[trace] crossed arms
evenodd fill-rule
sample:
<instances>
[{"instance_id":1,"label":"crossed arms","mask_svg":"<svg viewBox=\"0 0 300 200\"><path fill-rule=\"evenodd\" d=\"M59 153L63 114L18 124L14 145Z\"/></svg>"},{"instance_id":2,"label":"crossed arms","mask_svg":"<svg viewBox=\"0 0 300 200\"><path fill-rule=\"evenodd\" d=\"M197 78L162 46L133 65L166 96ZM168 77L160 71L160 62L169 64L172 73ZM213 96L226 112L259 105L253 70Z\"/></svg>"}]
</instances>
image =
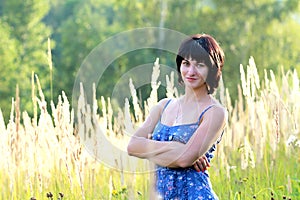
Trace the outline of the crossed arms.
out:
<instances>
[{"instance_id":1,"label":"crossed arms","mask_svg":"<svg viewBox=\"0 0 300 200\"><path fill-rule=\"evenodd\" d=\"M159 165L173 168L194 166L196 170L201 169L201 164L199 160L206 162L209 165L205 156L203 156L213 144L221 134L225 126L227 118L227 113L225 109L218 105L214 106L205 113L202 121L198 128L186 144L174 141L157 141L148 139L148 134L152 133L161 115L164 106L167 100L163 99L151 110L149 115L143 124L132 137L128 145L127 150L129 155L149 160Z\"/></svg>"}]
</instances>

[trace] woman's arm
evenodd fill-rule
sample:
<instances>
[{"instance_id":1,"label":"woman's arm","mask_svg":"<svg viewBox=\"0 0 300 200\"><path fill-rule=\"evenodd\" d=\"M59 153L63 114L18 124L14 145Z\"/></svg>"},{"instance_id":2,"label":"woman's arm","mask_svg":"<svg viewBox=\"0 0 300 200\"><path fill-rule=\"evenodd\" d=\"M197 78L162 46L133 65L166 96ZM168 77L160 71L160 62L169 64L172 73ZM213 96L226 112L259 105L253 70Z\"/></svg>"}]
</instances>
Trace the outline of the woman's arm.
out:
<instances>
[{"instance_id":1,"label":"woman's arm","mask_svg":"<svg viewBox=\"0 0 300 200\"><path fill-rule=\"evenodd\" d=\"M163 166L167 166L180 167L174 163L173 164L174 160L177 160L177 155L173 154L173 150L180 147L184 145L184 144L177 142L161 141L157 141L149 139L148 135L153 133L154 129L156 125L160 119L162 111L166 104L169 99L163 99L155 106L151 110L148 116L143 124L142 124L131 138L127 147L127 151L129 155L145 159L148 159L157 164Z\"/></svg>"},{"instance_id":2,"label":"woman's arm","mask_svg":"<svg viewBox=\"0 0 300 200\"><path fill-rule=\"evenodd\" d=\"M171 149L175 147L173 146L165 145L171 142L169 142L157 141L149 139L148 135L153 133L154 129L160 118L162 111L166 104L168 100L169 99L163 99L155 106L151 110L148 117L146 119L144 123L142 124L131 138L127 147L128 154L132 156L135 156L141 158L149 158L154 156L157 154L162 153Z\"/></svg>"},{"instance_id":3,"label":"woman's arm","mask_svg":"<svg viewBox=\"0 0 300 200\"><path fill-rule=\"evenodd\" d=\"M175 167L185 167L192 166L198 159L201 156L207 151L220 135L225 125L226 119L226 112L224 108L220 106L215 106L208 111L204 116L204 118L198 129L196 131L187 144L183 144L178 142L161 141L157 141L148 139L148 134L153 132L154 128L158 121L160 117L163 106L159 105L151 111L149 116L146 120L144 124L140 127L130 141L127 149L129 155L134 156L141 158L145 158L157 164L162 166ZM165 105L166 101L161 104Z\"/></svg>"},{"instance_id":4,"label":"woman's arm","mask_svg":"<svg viewBox=\"0 0 300 200\"><path fill-rule=\"evenodd\" d=\"M221 106L214 106L205 113L202 121L198 128L193 135L186 144L176 146L179 148L172 148L167 151L158 153L153 157L148 159L156 163L161 162L160 160L168 159L169 156L174 156L174 161L170 163L170 167L176 166L183 167L188 167L194 165L197 160L198 160L200 156L204 155L215 142L221 135L222 131L223 131L227 121L227 111Z\"/></svg>"}]
</instances>

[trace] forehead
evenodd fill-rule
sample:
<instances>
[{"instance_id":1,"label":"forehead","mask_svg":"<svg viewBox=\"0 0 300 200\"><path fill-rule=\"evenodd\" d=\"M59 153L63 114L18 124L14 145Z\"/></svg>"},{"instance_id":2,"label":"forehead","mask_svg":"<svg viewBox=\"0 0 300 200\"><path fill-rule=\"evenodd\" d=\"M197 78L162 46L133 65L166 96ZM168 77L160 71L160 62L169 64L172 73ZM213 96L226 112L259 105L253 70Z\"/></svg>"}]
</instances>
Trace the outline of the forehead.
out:
<instances>
[{"instance_id":1,"label":"forehead","mask_svg":"<svg viewBox=\"0 0 300 200\"><path fill-rule=\"evenodd\" d=\"M198 62L200 62L211 63L211 59L210 56L206 50L195 41L193 40L192 40L183 44L179 50L178 54L184 59L189 61L194 60Z\"/></svg>"}]
</instances>

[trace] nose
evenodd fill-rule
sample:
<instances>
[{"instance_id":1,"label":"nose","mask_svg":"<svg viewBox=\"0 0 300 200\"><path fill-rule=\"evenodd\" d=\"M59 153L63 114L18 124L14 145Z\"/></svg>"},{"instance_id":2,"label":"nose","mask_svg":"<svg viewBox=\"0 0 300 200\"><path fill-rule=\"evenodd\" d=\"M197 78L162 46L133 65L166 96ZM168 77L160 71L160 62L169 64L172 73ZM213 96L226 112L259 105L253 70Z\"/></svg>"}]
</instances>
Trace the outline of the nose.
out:
<instances>
[{"instance_id":1,"label":"nose","mask_svg":"<svg viewBox=\"0 0 300 200\"><path fill-rule=\"evenodd\" d=\"M188 73L193 75L194 73L195 75L196 70L196 66L192 65L191 65L188 70Z\"/></svg>"}]
</instances>

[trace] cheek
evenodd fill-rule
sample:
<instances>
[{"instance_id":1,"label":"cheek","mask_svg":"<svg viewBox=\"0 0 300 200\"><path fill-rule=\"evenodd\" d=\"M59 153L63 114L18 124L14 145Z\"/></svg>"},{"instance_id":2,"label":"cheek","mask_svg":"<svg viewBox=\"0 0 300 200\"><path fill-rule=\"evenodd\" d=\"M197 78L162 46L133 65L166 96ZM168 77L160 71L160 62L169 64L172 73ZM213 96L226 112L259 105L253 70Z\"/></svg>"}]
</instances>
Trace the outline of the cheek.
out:
<instances>
[{"instance_id":1,"label":"cheek","mask_svg":"<svg viewBox=\"0 0 300 200\"><path fill-rule=\"evenodd\" d=\"M180 73L182 74L186 74L189 70L187 67L181 66L180 69Z\"/></svg>"},{"instance_id":2,"label":"cheek","mask_svg":"<svg viewBox=\"0 0 300 200\"><path fill-rule=\"evenodd\" d=\"M203 75L206 79L208 76L208 70L204 72Z\"/></svg>"},{"instance_id":3,"label":"cheek","mask_svg":"<svg viewBox=\"0 0 300 200\"><path fill-rule=\"evenodd\" d=\"M202 78L205 82L207 80L209 71L208 70L204 70L199 73L199 74Z\"/></svg>"},{"instance_id":4,"label":"cheek","mask_svg":"<svg viewBox=\"0 0 300 200\"><path fill-rule=\"evenodd\" d=\"M180 74L186 73L186 72L185 68L181 66L180 69Z\"/></svg>"}]
</instances>

